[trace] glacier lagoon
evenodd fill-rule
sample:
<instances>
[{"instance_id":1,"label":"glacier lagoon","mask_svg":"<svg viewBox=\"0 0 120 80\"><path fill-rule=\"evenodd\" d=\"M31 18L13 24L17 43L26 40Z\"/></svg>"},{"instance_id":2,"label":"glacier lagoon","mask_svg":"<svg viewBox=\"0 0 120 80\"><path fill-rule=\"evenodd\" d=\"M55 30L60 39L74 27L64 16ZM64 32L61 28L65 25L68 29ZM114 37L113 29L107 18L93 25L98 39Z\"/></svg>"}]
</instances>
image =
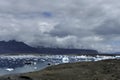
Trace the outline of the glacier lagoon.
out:
<instances>
[{"instance_id":1,"label":"glacier lagoon","mask_svg":"<svg viewBox=\"0 0 120 80\"><path fill-rule=\"evenodd\" d=\"M98 55L94 56L78 55L1 55L0 58L0 74L1 76L4 75L10 74L23 73L36 71L41 70L52 65L56 65L66 63L82 62L85 61L83 62L88 61L86 62L91 61L97 61L109 59L120 59L120 56L100 56Z\"/></svg>"}]
</instances>

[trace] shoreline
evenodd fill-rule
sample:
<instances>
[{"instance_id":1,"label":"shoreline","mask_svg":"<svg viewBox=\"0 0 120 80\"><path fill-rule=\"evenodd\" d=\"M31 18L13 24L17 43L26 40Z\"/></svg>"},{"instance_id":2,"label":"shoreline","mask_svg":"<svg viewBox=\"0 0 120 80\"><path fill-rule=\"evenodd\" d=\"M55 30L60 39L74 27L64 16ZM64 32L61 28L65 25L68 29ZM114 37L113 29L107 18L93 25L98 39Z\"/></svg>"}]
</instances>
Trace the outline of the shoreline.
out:
<instances>
[{"instance_id":1,"label":"shoreline","mask_svg":"<svg viewBox=\"0 0 120 80\"><path fill-rule=\"evenodd\" d=\"M120 79L120 63L119 65L120 61L120 60L116 59L112 59L114 60L105 60L94 62L84 62L70 63L57 65L48 67L44 69L39 71L26 73L22 74L12 75L8 76L10 75L0 77L0 80L49 80L47 79L52 80L105 80L103 79L108 80L116 80Z\"/></svg>"}]
</instances>

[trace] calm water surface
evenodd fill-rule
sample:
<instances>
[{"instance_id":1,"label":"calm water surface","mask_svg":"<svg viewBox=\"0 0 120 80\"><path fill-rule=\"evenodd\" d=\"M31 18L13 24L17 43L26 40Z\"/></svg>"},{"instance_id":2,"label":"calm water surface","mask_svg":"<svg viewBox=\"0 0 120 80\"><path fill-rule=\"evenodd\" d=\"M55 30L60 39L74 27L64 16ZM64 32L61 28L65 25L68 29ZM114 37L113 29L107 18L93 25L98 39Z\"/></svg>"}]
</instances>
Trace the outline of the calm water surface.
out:
<instances>
[{"instance_id":1,"label":"calm water surface","mask_svg":"<svg viewBox=\"0 0 120 80\"><path fill-rule=\"evenodd\" d=\"M47 62L40 62L35 65L24 65L23 67L9 68L0 68L0 75L13 74L19 73L23 73L35 71L41 70L49 66Z\"/></svg>"}]
</instances>

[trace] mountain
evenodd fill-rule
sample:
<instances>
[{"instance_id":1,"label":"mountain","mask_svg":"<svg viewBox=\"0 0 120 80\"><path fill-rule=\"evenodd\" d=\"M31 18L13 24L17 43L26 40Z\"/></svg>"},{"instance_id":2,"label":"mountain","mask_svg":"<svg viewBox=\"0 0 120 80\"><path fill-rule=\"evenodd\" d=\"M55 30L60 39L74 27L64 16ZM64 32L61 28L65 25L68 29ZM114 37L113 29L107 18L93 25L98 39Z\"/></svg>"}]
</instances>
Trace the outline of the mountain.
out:
<instances>
[{"instance_id":1,"label":"mountain","mask_svg":"<svg viewBox=\"0 0 120 80\"><path fill-rule=\"evenodd\" d=\"M57 48L46 48L44 47L40 48L32 47L28 45L23 42L19 42L14 40L9 40L11 41L0 41L0 53L34 53L49 54L87 54L85 55L89 54L93 54L91 55L95 54L99 54L98 53L96 50L84 49L71 49Z\"/></svg>"},{"instance_id":2,"label":"mountain","mask_svg":"<svg viewBox=\"0 0 120 80\"><path fill-rule=\"evenodd\" d=\"M31 53L36 51L37 49L29 46L26 44L22 42L18 42L14 40L11 40L7 42L5 41L0 41L0 53Z\"/></svg>"},{"instance_id":3,"label":"mountain","mask_svg":"<svg viewBox=\"0 0 120 80\"><path fill-rule=\"evenodd\" d=\"M95 55L99 53L95 50L85 49L71 49L57 48L39 48L38 51L40 53L53 54L80 54L91 55Z\"/></svg>"}]
</instances>

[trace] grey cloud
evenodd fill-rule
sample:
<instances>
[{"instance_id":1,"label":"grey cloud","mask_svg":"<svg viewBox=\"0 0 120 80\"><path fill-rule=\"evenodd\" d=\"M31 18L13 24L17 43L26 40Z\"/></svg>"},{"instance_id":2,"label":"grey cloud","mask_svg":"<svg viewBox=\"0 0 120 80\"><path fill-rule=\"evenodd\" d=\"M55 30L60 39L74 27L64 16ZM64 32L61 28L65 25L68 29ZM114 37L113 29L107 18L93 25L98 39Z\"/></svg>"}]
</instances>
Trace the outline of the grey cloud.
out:
<instances>
[{"instance_id":1,"label":"grey cloud","mask_svg":"<svg viewBox=\"0 0 120 80\"><path fill-rule=\"evenodd\" d=\"M86 29L82 29L78 27L77 28L73 26L75 25L73 25L69 24L71 23L66 24L62 24L63 23L56 25L53 30L48 33L49 34L52 36L56 36L61 37L71 36L82 37L87 36L91 34L91 32L90 32ZM67 26L65 27L64 25L65 25ZM86 32L87 32L87 33L86 34Z\"/></svg>"},{"instance_id":2,"label":"grey cloud","mask_svg":"<svg viewBox=\"0 0 120 80\"><path fill-rule=\"evenodd\" d=\"M119 9L120 5L119 4L119 0L90 0L51 0L53 1L47 0L0 0L0 40L9 40L13 39L21 41L23 41L28 44L34 46L58 47L73 48L83 48L81 47L96 49L100 51L112 51L110 50L118 51L119 49L118 45L117 48L113 46L114 45L109 43L115 42L120 40L119 35L119 19L120 13ZM107 41L107 40L109 36L109 41ZM112 36L110 35L113 34Z\"/></svg>"},{"instance_id":3,"label":"grey cloud","mask_svg":"<svg viewBox=\"0 0 120 80\"><path fill-rule=\"evenodd\" d=\"M120 23L119 19L117 20L111 19L113 20L108 20L106 21L102 24L93 30L97 33L97 34L105 36L108 35L108 36L113 35L120 35Z\"/></svg>"}]
</instances>

